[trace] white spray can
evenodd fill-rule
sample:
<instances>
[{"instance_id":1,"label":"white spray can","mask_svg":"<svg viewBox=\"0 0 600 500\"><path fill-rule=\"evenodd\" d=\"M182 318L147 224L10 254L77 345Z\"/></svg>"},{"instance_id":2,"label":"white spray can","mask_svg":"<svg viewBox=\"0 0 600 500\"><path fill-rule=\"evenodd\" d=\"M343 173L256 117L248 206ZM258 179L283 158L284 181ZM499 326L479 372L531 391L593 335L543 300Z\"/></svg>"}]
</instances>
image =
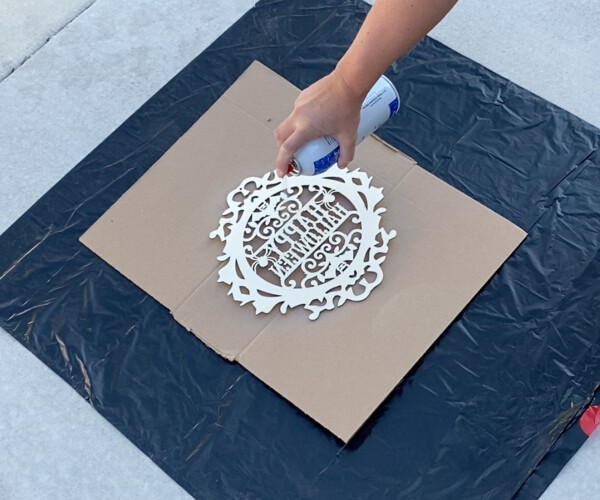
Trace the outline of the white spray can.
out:
<instances>
[{"instance_id":1,"label":"white spray can","mask_svg":"<svg viewBox=\"0 0 600 500\"><path fill-rule=\"evenodd\" d=\"M363 139L374 132L399 110L400 99L396 88L386 76L381 76L368 93L362 105L360 113L360 121L358 127L356 144L360 143ZM340 146L336 139L329 136L325 136L311 140L297 151L289 165L288 173L292 175L317 175L324 172L337 162L340 152Z\"/></svg>"}]
</instances>

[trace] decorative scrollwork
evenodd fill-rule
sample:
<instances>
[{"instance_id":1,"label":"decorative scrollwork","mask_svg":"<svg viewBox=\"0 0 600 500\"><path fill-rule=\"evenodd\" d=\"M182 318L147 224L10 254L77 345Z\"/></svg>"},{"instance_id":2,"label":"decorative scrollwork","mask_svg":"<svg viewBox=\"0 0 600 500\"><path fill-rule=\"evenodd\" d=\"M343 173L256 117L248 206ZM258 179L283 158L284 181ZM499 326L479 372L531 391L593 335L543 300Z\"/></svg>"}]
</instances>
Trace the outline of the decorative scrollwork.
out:
<instances>
[{"instance_id":1,"label":"decorative scrollwork","mask_svg":"<svg viewBox=\"0 0 600 500\"><path fill-rule=\"evenodd\" d=\"M387 231L379 226L385 209L375 207L383 198L382 189L370 186L372 178L357 169L352 171L335 166L323 175L278 178L272 173L246 179L227 196L228 209L224 212L217 229L210 234L211 238L219 238L225 242L223 253L218 259L225 262L219 273L219 281L231 285L230 294L243 305L251 301L258 313L269 312L278 304L283 314L290 307L302 305L311 312L309 319L317 319L321 312L342 305L346 300L361 301L384 279L381 265L387 253L389 240L396 236L396 231ZM360 294L353 291L356 283L362 286ZM366 280L367 272L372 278Z\"/></svg>"}]
</instances>

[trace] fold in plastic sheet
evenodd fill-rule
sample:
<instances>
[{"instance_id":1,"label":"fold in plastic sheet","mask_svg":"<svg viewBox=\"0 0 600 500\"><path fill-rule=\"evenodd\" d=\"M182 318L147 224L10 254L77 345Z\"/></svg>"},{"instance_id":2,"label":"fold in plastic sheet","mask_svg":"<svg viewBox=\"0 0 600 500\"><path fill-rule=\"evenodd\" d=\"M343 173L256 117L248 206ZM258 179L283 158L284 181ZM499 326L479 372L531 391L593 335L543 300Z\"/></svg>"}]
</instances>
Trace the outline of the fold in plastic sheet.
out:
<instances>
[{"instance_id":1,"label":"fold in plastic sheet","mask_svg":"<svg viewBox=\"0 0 600 500\"><path fill-rule=\"evenodd\" d=\"M226 362L177 324L165 309L77 242L80 235L177 140L256 58L301 88L330 71L348 46L369 8L361 2L308 1L260 2L151 99L61 181L0 238L0 325L67 381L105 417L192 494L200 498L508 498L515 495L554 443L589 403L600 380L600 158L600 131L428 38L388 71L404 102L397 117L381 129L381 137L414 158L422 166L528 231L528 238L346 447L237 365Z\"/></svg>"}]
</instances>

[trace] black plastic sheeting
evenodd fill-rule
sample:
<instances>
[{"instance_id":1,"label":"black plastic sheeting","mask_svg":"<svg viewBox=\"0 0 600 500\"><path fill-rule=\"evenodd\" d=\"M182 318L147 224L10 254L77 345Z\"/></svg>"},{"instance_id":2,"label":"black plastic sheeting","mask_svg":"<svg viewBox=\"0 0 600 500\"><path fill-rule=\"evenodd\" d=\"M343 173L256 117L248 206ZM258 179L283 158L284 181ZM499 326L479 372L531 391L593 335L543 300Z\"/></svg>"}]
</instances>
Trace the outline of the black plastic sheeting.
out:
<instances>
[{"instance_id":1,"label":"black plastic sheeting","mask_svg":"<svg viewBox=\"0 0 600 500\"><path fill-rule=\"evenodd\" d=\"M0 325L74 387L90 404L193 495L202 498L440 498L483 499L509 498L516 494L562 434L590 402L600 380L600 131L428 38L387 72L399 89L403 104L398 114L379 134L433 173L530 232L526 240L346 447L235 363L224 361L174 321L167 310L82 246L77 238L175 142L256 58L302 88L331 70L352 40L369 7L361 2L329 0L261 1L151 99L61 181L0 238ZM210 183L212 166L199 164Z\"/></svg>"}]
</instances>

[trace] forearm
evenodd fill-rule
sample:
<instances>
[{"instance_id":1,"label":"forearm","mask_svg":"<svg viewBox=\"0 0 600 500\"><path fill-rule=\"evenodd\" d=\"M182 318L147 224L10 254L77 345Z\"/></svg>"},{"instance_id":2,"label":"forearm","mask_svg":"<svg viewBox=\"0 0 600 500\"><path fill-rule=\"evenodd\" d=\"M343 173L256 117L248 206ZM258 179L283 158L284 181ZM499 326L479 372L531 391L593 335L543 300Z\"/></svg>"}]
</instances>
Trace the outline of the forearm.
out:
<instances>
[{"instance_id":1,"label":"forearm","mask_svg":"<svg viewBox=\"0 0 600 500\"><path fill-rule=\"evenodd\" d=\"M333 71L304 90L295 101L293 112L275 129L275 136L279 149L276 161L276 169L279 176L285 175L294 153L310 140L322 136L334 136L340 145L339 167L344 167L353 159L357 129L360 119L361 104L369 90L394 61L411 49L453 6L457 0L377 0L365 20L354 41Z\"/></svg>"},{"instance_id":2,"label":"forearm","mask_svg":"<svg viewBox=\"0 0 600 500\"><path fill-rule=\"evenodd\" d=\"M375 82L395 60L407 52L440 21L458 0L376 0L351 46L339 62L335 70L354 93L364 96Z\"/></svg>"}]
</instances>

